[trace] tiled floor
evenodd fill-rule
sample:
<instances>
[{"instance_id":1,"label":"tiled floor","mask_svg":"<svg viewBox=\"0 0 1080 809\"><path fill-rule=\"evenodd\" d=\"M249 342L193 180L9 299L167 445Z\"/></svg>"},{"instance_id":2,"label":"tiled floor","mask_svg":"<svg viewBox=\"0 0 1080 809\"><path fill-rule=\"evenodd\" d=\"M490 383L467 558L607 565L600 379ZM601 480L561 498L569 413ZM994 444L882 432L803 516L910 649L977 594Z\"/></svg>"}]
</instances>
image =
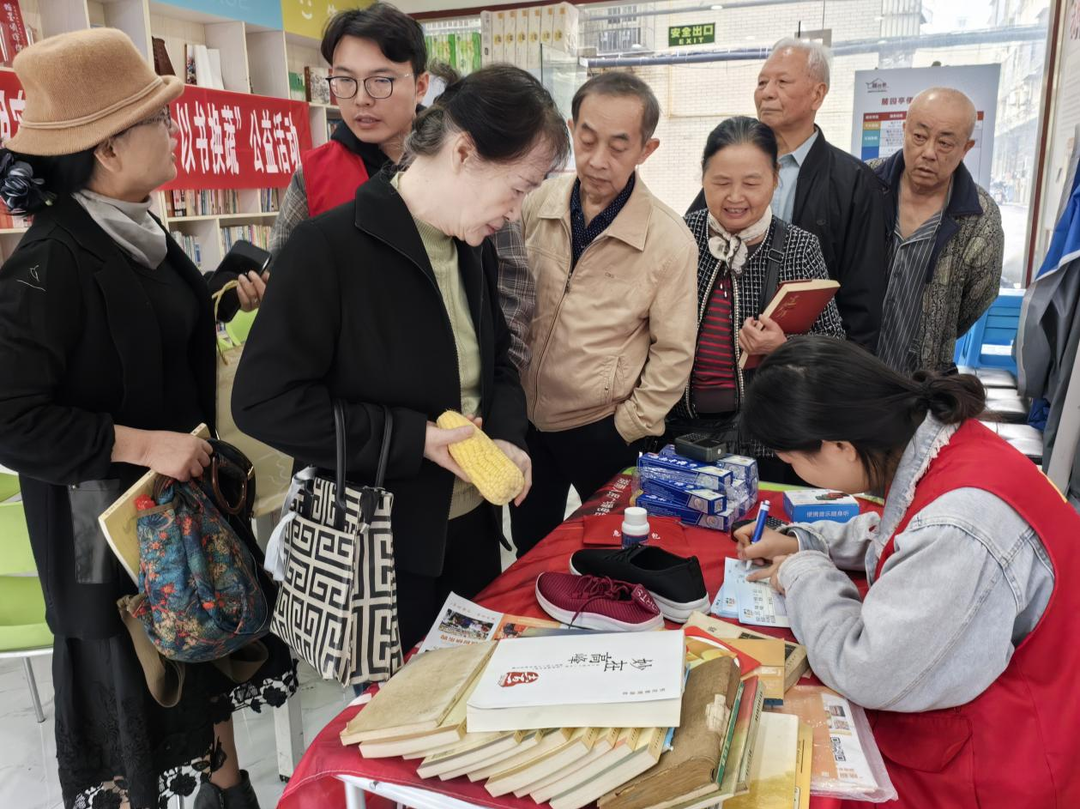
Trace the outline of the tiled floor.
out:
<instances>
[{"instance_id":1,"label":"tiled floor","mask_svg":"<svg viewBox=\"0 0 1080 809\"><path fill-rule=\"evenodd\" d=\"M57 809L63 805L56 771L51 668L51 656L33 658L32 663L46 718L45 723L37 724L21 660L0 659L0 809ZM275 806L285 786L278 775L273 714L244 711L235 716L235 732L241 766L249 772L263 809ZM309 667L303 666L300 679L304 738L309 741L354 698L351 690L346 694L337 684L320 681ZM572 491L567 514L580 504ZM513 561L512 555L504 552L504 568ZM192 809L190 799L184 809ZM505 535L510 536L508 520Z\"/></svg>"}]
</instances>

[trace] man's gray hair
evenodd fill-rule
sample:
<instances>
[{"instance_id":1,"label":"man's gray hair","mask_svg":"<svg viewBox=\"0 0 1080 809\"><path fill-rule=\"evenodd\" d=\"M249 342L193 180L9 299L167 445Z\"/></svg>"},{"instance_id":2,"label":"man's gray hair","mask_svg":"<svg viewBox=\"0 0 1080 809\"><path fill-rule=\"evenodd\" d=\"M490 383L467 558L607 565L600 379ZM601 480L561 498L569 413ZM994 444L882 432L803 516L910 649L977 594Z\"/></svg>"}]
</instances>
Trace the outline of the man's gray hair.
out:
<instances>
[{"instance_id":1,"label":"man's gray hair","mask_svg":"<svg viewBox=\"0 0 1080 809\"><path fill-rule=\"evenodd\" d=\"M770 52L770 57L784 50L789 49L805 52L807 57L807 69L810 76L816 81L825 83L827 90L830 86L830 75L832 55L829 49L819 42L791 37L784 37L775 44Z\"/></svg>"}]
</instances>

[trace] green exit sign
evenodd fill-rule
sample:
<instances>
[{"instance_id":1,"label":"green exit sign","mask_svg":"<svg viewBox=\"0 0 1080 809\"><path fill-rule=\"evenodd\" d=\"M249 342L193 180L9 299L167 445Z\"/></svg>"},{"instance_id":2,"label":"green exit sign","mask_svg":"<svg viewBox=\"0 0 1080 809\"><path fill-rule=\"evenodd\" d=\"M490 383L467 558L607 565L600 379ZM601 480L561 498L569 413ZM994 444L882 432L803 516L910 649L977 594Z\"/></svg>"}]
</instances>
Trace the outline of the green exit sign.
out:
<instances>
[{"instance_id":1,"label":"green exit sign","mask_svg":"<svg viewBox=\"0 0 1080 809\"><path fill-rule=\"evenodd\" d=\"M715 43L715 23L682 26L669 26L668 43L669 47L679 47Z\"/></svg>"}]
</instances>

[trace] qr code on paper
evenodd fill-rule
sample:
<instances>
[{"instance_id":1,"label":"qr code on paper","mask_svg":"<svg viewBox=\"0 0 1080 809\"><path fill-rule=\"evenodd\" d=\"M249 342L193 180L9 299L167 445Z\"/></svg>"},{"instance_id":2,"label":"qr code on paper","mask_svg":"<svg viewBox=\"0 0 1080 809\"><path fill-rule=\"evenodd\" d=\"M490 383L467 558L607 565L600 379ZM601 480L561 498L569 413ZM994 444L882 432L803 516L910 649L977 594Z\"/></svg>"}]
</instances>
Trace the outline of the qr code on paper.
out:
<instances>
[{"instance_id":1,"label":"qr code on paper","mask_svg":"<svg viewBox=\"0 0 1080 809\"><path fill-rule=\"evenodd\" d=\"M838 737L830 737L832 745L833 755L836 762L846 762L846 757L844 754L843 747L841 741Z\"/></svg>"}]
</instances>

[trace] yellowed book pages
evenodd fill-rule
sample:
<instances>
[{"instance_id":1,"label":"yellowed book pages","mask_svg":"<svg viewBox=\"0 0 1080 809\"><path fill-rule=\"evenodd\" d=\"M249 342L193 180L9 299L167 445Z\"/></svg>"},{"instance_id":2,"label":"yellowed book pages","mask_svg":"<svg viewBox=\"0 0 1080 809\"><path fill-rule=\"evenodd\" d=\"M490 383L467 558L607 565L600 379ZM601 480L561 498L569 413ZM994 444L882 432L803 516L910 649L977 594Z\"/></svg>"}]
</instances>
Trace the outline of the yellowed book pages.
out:
<instances>
[{"instance_id":1,"label":"yellowed book pages","mask_svg":"<svg viewBox=\"0 0 1080 809\"><path fill-rule=\"evenodd\" d=\"M603 771L568 791L560 794L550 800L551 809L579 809L593 802L613 789L647 771L657 763L663 750L668 728L648 728L642 730L631 754L617 764Z\"/></svg>"},{"instance_id":2,"label":"yellowed book pages","mask_svg":"<svg viewBox=\"0 0 1080 809\"><path fill-rule=\"evenodd\" d=\"M532 748L536 747L542 739L542 733L534 731L522 731L523 737L519 743L511 745L496 744L481 757L477 757L468 764L464 764L452 770L439 774L440 780L448 780L499 764Z\"/></svg>"},{"instance_id":3,"label":"yellowed book pages","mask_svg":"<svg viewBox=\"0 0 1080 809\"><path fill-rule=\"evenodd\" d=\"M724 809L793 809L797 784L797 755L799 728L799 721L797 717L765 711L762 715L754 756L748 792L726 800L723 805Z\"/></svg>"},{"instance_id":4,"label":"yellowed book pages","mask_svg":"<svg viewBox=\"0 0 1080 809\"><path fill-rule=\"evenodd\" d=\"M734 624L716 617L699 612L692 612L685 626L695 626L722 640L743 638L748 639L771 639L769 635L740 625ZM785 691L795 685L803 674L809 670L809 665L805 647L792 641L785 641L785 668L784 687Z\"/></svg>"},{"instance_id":5,"label":"yellowed book pages","mask_svg":"<svg viewBox=\"0 0 1080 809\"><path fill-rule=\"evenodd\" d=\"M365 758L381 758L401 756L407 760L422 758L432 754L444 751L460 743L466 734L466 723L465 716L467 699L475 687L478 678L475 674L469 686L458 699L448 715L435 731L401 739L379 740L363 743L359 747L361 756Z\"/></svg>"},{"instance_id":6,"label":"yellowed book pages","mask_svg":"<svg viewBox=\"0 0 1080 809\"><path fill-rule=\"evenodd\" d=\"M536 735L538 740L536 745L502 761L468 772L469 781L485 780L499 774L523 765L551 751L568 740L573 733L572 729L558 728L537 731Z\"/></svg>"},{"instance_id":7,"label":"yellowed book pages","mask_svg":"<svg viewBox=\"0 0 1080 809\"><path fill-rule=\"evenodd\" d=\"M140 564L139 545L137 535L137 510L134 503L140 495L151 496L157 474L151 470L146 473L105 511L97 519L108 544L131 579L137 584ZM207 440L211 437L208 427L201 423L191 434Z\"/></svg>"},{"instance_id":8,"label":"yellowed book pages","mask_svg":"<svg viewBox=\"0 0 1080 809\"><path fill-rule=\"evenodd\" d=\"M593 728L574 729L569 738L563 743L514 768L497 773L488 780L485 787L494 798L508 793L520 791L522 795L526 794L530 785L585 754L591 749L599 736L599 729Z\"/></svg>"},{"instance_id":9,"label":"yellowed book pages","mask_svg":"<svg viewBox=\"0 0 1080 809\"><path fill-rule=\"evenodd\" d=\"M796 781L798 809L809 809L810 803L812 773L813 729L808 723L799 722Z\"/></svg>"},{"instance_id":10,"label":"yellowed book pages","mask_svg":"<svg viewBox=\"0 0 1080 809\"><path fill-rule=\"evenodd\" d=\"M589 753L568 765L535 783L530 785L528 795L538 803L544 803L550 797L569 788L572 784L568 783L565 787L559 788L559 782L568 782L573 776L595 764L614 750L621 736L628 729L614 728L606 728ZM582 774L578 782L586 779L588 775Z\"/></svg>"},{"instance_id":11,"label":"yellowed book pages","mask_svg":"<svg viewBox=\"0 0 1080 809\"><path fill-rule=\"evenodd\" d=\"M426 756L417 771L421 778L430 778L486 758L491 755L497 745L502 745L502 749L508 749L519 744L526 734L524 731L512 732L468 733L457 743L445 749Z\"/></svg>"},{"instance_id":12,"label":"yellowed book pages","mask_svg":"<svg viewBox=\"0 0 1080 809\"><path fill-rule=\"evenodd\" d=\"M343 744L395 739L436 732L482 670L496 646L493 641L463 646L433 650L414 657L384 685L365 708L351 720L341 734Z\"/></svg>"}]
</instances>

